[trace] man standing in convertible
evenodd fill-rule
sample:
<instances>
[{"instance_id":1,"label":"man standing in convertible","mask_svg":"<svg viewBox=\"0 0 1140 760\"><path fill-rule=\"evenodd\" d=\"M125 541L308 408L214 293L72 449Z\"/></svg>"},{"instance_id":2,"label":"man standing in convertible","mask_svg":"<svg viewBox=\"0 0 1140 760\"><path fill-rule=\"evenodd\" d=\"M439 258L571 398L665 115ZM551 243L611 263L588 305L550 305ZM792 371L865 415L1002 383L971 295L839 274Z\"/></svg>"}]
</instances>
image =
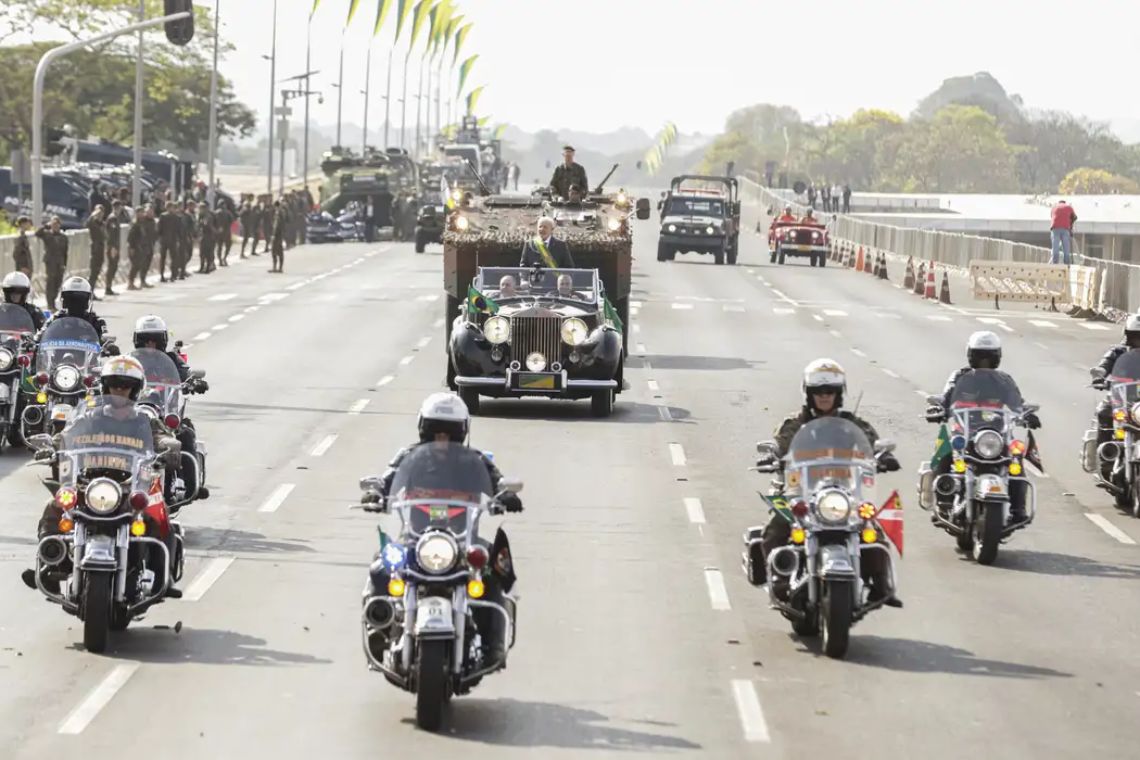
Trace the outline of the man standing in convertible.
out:
<instances>
[{"instance_id":1,"label":"man standing in convertible","mask_svg":"<svg viewBox=\"0 0 1140 760\"><path fill-rule=\"evenodd\" d=\"M574 268L575 264L569 248L566 242L553 237L555 223L552 218L544 216L537 220L537 235L523 246L519 267L530 267L539 266L552 269Z\"/></svg>"}]
</instances>

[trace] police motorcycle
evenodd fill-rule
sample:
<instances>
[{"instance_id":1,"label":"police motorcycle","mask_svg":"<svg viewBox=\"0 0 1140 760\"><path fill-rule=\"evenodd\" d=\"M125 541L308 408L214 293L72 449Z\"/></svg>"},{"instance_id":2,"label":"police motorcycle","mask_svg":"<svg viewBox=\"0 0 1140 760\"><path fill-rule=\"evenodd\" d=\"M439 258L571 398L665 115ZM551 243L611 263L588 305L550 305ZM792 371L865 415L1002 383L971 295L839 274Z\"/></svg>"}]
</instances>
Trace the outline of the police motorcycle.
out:
<instances>
[{"instance_id":1,"label":"police motorcycle","mask_svg":"<svg viewBox=\"0 0 1140 760\"><path fill-rule=\"evenodd\" d=\"M440 727L444 706L454 695L465 695L485 677L505 668L507 650L513 647L517 602L500 576L511 574L509 566L503 567L498 537L492 546L479 538L478 529L483 515L500 515L505 510L499 499L507 492L516 493L522 489L521 481L503 480L504 492L496 495L481 453L461 444L435 441L414 447L398 465L386 499L381 498L382 485L380 477L364 477L360 484L368 502L355 508L397 516L398 528L390 534L379 527L380 550L363 597L362 620L363 645L370 670L381 672L391 684L416 695L416 725L432 732ZM483 635L493 625L502 633L502 648L496 658L486 656ZM386 579L386 588L377 587L377 578Z\"/></svg>"},{"instance_id":2,"label":"police motorcycle","mask_svg":"<svg viewBox=\"0 0 1140 760\"><path fill-rule=\"evenodd\" d=\"M802 637L822 634L823 652L831 658L842 658L846 655L852 626L886 603L887 599L870 600L870 585L863 581L862 564L871 553L880 552L892 588L896 588L894 561L875 516L879 510L872 501L876 473L886 471L880 459L895 449L895 443L881 439L873 447L864 432L853 422L839 417L820 417L805 424L794 436L783 460L776 459L776 443L769 441L756 445L761 457L754 471L783 473L773 481L774 493L766 499L777 512L772 518L790 522L790 543L770 551L767 558L769 604L791 622L793 630ZM761 540L759 527L746 532L745 570ZM786 598L777 593L778 577L786 583Z\"/></svg>"},{"instance_id":3,"label":"police motorcycle","mask_svg":"<svg viewBox=\"0 0 1140 760\"><path fill-rule=\"evenodd\" d=\"M97 381L98 367L102 354L115 352L112 337L101 341L95 328L88 321L75 317L66 316L56 319L44 327L35 351L35 372L32 378L31 396L21 415L22 431L25 440L36 434L44 433L53 434L60 431L77 405Z\"/></svg>"},{"instance_id":4,"label":"police motorcycle","mask_svg":"<svg viewBox=\"0 0 1140 760\"><path fill-rule=\"evenodd\" d=\"M165 352L156 349L137 348L130 354L142 364L146 379L146 386L138 401L138 408L149 417L161 421L172 437L177 437L189 423L186 417L186 397L196 381L205 377L204 370L193 370L188 380L184 383L174 362ZM182 450L175 474L166 485L166 500L172 514L177 514L181 507L194 500L206 482L206 445L201 439L195 436L197 451Z\"/></svg>"},{"instance_id":5,"label":"police motorcycle","mask_svg":"<svg viewBox=\"0 0 1140 760\"><path fill-rule=\"evenodd\" d=\"M991 369L973 369L962 376L955 385L948 410L943 409L941 396L927 396L929 421L947 420L939 434L939 448L932 462L924 462L919 469L918 494L921 508L931 511L932 523L956 537L959 550L970 553L978 564L989 565L996 560L999 546L1015 532L1030 525L1035 517L1036 489L1024 469L1027 462L1041 470L1041 464L1032 433L1028 431L1027 418L1039 409L1038 405L1024 402L1017 387L1006 374ZM1011 500L1021 500L1024 505L1024 517L1011 519ZM936 463L943 456L949 460L949 472L935 472ZM1018 427L1026 430L1026 438L1018 437Z\"/></svg>"},{"instance_id":6,"label":"police motorcycle","mask_svg":"<svg viewBox=\"0 0 1140 760\"><path fill-rule=\"evenodd\" d=\"M1112 427L1107 440L1098 444L1098 426L1094 417L1094 428L1084 433L1082 450L1082 466L1085 471L1096 475L1097 485L1112 494L1119 508L1129 510L1134 517L1140 517L1140 350L1133 349L1122 353L1116 360L1108 376L1098 367L1090 370L1093 388L1109 391Z\"/></svg>"},{"instance_id":7,"label":"police motorcycle","mask_svg":"<svg viewBox=\"0 0 1140 760\"><path fill-rule=\"evenodd\" d=\"M47 599L83 621L83 643L88 652L105 652L111 631L120 631L166 597L171 584L181 578L183 567L183 542L180 527L170 520L163 497L163 476L169 451L155 453L151 428L147 417L123 410L135 402L115 396L92 396L85 401L58 438L58 448L53 449L52 437L41 433L28 440L36 450L36 463L52 465L53 474L43 480L59 510L58 531L42 537L36 551L35 585ZM45 585L45 574L57 583Z\"/></svg>"},{"instance_id":8,"label":"police motorcycle","mask_svg":"<svg viewBox=\"0 0 1140 760\"><path fill-rule=\"evenodd\" d=\"M23 408L23 389L34 348L35 326L28 312L22 305L0 302L0 440L5 440L12 445L22 444L20 415Z\"/></svg>"}]
</instances>

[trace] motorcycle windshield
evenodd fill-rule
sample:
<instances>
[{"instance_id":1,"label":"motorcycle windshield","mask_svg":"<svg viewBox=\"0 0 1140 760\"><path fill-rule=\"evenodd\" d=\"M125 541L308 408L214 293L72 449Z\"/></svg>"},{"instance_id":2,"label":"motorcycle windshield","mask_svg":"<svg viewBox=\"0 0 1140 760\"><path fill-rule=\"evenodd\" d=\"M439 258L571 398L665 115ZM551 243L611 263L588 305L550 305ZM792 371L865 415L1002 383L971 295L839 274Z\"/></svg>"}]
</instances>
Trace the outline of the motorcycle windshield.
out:
<instances>
[{"instance_id":1,"label":"motorcycle windshield","mask_svg":"<svg viewBox=\"0 0 1140 760\"><path fill-rule=\"evenodd\" d=\"M836 417L825 417L807 422L794 436L788 450L786 473L786 493L790 496L799 496L805 499L822 487L839 487L854 495L861 494L863 490L873 488L875 468L873 447L863 430L851 421Z\"/></svg>"},{"instance_id":2,"label":"motorcycle windshield","mask_svg":"<svg viewBox=\"0 0 1140 760\"><path fill-rule=\"evenodd\" d=\"M182 381L177 367L172 359L164 352L154 349L143 349L134 350L131 355L139 360L143 367L146 379L146 386L138 402L152 406L166 414L180 414L182 397Z\"/></svg>"},{"instance_id":3,"label":"motorcycle windshield","mask_svg":"<svg viewBox=\"0 0 1140 760\"><path fill-rule=\"evenodd\" d=\"M1140 350L1130 350L1120 355L1113 366L1109 378L1112 384L1112 396L1114 404L1118 406L1131 405L1140 402Z\"/></svg>"},{"instance_id":4,"label":"motorcycle windshield","mask_svg":"<svg viewBox=\"0 0 1140 760\"><path fill-rule=\"evenodd\" d=\"M29 313L22 306L3 302L0 306L0 340L7 343L14 339L18 339L21 335L35 333L35 326Z\"/></svg>"},{"instance_id":5,"label":"motorcycle windshield","mask_svg":"<svg viewBox=\"0 0 1140 760\"><path fill-rule=\"evenodd\" d=\"M100 340L98 334L92 325L86 321L75 317L62 317L54 321L45 328L41 336L36 356L36 370L50 372L55 367L66 364L82 369L89 369L96 365L100 350Z\"/></svg>"},{"instance_id":6,"label":"motorcycle windshield","mask_svg":"<svg viewBox=\"0 0 1140 760\"><path fill-rule=\"evenodd\" d=\"M143 462L154 458L153 437L149 419L138 411L131 400L115 396L97 396L80 405L76 413L61 435L60 480L62 484L74 483L79 478L107 475L121 481L138 476Z\"/></svg>"},{"instance_id":7,"label":"motorcycle windshield","mask_svg":"<svg viewBox=\"0 0 1140 760\"><path fill-rule=\"evenodd\" d=\"M439 443L434 442L416 446L404 456L396 470L390 490L396 500L392 506L404 515L405 529L414 534L419 534L430 528L448 530L455 534L463 534L467 529L470 510L477 510L485 499L495 495L486 462L479 452L464 445L449 442Z\"/></svg>"},{"instance_id":8,"label":"motorcycle windshield","mask_svg":"<svg viewBox=\"0 0 1140 760\"><path fill-rule=\"evenodd\" d=\"M1009 376L996 370L976 369L965 373L958 381L951 396L950 406L959 427L964 428L964 432L971 432L983 429L1004 430L1006 423L1006 412L1019 412L1024 403L1018 388Z\"/></svg>"}]
</instances>

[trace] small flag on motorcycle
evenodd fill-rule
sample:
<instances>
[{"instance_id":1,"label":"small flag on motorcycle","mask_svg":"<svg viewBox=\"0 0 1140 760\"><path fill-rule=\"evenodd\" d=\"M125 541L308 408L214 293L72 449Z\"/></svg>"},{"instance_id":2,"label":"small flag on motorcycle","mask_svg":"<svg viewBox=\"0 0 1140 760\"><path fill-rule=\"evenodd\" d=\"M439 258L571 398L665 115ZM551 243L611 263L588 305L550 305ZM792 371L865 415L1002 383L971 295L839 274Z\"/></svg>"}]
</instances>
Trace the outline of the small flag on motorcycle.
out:
<instances>
[{"instance_id":1,"label":"small flag on motorcycle","mask_svg":"<svg viewBox=\"0 0 1140 760\"><path fill-rule=\"evenodd\" d=\"M890 496L880 509L876 516L883 533L899 553L900 559L903 555L903 530L904 526L902 504L897 490L892 492Z\"/></svg>"},{"instance_id":2,"label":"small flag on motorcycle","mask_svg":"<svg viewBox=\"0 0 1140 760\"><path fill-rule=\"evenodd\" d=\"M931 460L931 468L937 470L941 461L950 456L952 452L947 426L943 423L940 427L936 442L936 450Z\"/></svg>"}]
</instances>

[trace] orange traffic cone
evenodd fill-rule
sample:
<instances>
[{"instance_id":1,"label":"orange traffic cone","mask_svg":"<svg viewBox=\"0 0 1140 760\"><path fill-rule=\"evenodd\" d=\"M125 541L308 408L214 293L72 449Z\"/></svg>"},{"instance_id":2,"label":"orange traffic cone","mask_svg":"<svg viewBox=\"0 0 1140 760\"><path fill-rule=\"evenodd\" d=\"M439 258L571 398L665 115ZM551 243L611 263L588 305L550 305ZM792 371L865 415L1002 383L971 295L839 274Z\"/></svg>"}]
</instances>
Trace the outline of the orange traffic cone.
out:
<instances>
[{"instance_id":1,"label":"orange traffic cone","mask_svg":"<svg viewBox=\"0 0 1140 760\"><path fill-rule=\"evenodd\" d=\"M855 269L858 273L864 271L864 254L862 246L858 247Z\"/></svg>"},{"instance_id":2,"label":"orange traffic cone","mask_svg":"<svg viewBox=\"0 0 1140 760\"><path fill-rule=\"evenodd\" d=\"M951 304L950 290L948 277L948 273L944 270L940 290L939 301L944 304Z\"/></svg>"},{"instance_id":3,"label":"orange traffic cone","mask_svg":"<svg viewBox=\"0 0 1140 760\"><path fill-rule=\"evenodd\" d=\"M909 256L908 257L904 276L903 287L909 290L913 289L915 277L913 262L913 257Z\"/></svg>"},{"instance_id":4,"label":"orange traffic cone","mask_svg":"<svg viewBox=\"0 0 1140 760\"><path fill-rule=\"evenodd\" d=\"M933 300L937 298L936 289L934 265L933 261L931 261L931 266L927 273L925 287L924 298Z\"/></svg>"},{"instance_id":5,"label":"orange traffic cone","mask_svg":"<svg viewBox=\"0 0 1140 760\"><path fill-rule=\"evenodd\" d=\"M914 281L912 291L914 294L921 295L923 294L923 287L925 279L925 263L920 263Z\"/></svg>"}]
</instances>

